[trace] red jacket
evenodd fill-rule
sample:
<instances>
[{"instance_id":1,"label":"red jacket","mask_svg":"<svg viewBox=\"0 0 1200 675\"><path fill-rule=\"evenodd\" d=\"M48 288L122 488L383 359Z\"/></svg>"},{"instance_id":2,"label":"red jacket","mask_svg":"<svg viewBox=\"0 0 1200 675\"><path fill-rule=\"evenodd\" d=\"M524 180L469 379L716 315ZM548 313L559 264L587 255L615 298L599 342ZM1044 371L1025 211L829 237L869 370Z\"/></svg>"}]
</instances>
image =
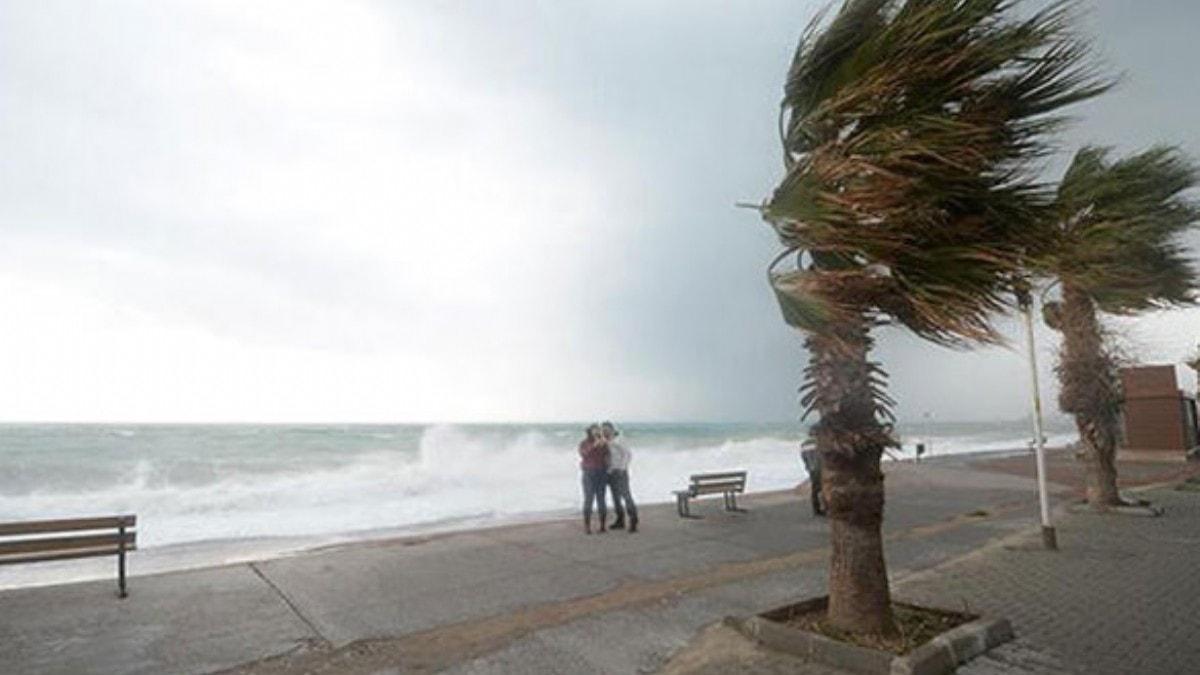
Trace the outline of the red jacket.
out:
<instances>
[{"instance_id":1,"label":"red jacket","mask_svg":"<svg viewBox=\"0 0 1200 675\"><path fill-rule=\"evenodd\" d=\"M581 458L580 467L584 470L602 470L607 469L609 451L607 445L594 442L590 439L586 439L580 443L578 451Z\"/></svg>"}]
</instances>

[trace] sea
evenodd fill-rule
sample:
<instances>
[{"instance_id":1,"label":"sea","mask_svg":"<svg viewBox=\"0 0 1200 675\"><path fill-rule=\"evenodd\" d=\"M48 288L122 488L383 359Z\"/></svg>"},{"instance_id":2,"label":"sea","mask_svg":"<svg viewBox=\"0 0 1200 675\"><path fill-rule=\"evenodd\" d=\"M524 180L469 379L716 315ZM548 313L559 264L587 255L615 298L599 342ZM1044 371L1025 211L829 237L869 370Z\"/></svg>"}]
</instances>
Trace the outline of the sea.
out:
<instances>
[{"instance_id":1,"label":"sea","mask_svg":"<svg viewBox=\"0 0 1200 675\"><path fill-rule=\"evenodd\" d=\"M0 424L0 522L130 513L138 515L138 553L130 560L134 574L282 556L313 548L360 540L565 517L576 513L581 499L576 447L583 436L583 424L429 425L258 425ZM797 451L807 431L800 423L764 424L623 424L621 440L632 450L631 486L638 503L667 502L692 472L748 470L748 492L793 488L807 478ZM949 454L1026 449L1032 436L1027 422L951 423L926 421L898 427L903 446L896 458L913 458L915 443L924 442L927 457ZM0 566L0 588L112 576L112 561L94 559L30 565ZM1060 422L1047 430L1049 445L1072 443L1073 430Z\"/></svg>"}]
</instances>

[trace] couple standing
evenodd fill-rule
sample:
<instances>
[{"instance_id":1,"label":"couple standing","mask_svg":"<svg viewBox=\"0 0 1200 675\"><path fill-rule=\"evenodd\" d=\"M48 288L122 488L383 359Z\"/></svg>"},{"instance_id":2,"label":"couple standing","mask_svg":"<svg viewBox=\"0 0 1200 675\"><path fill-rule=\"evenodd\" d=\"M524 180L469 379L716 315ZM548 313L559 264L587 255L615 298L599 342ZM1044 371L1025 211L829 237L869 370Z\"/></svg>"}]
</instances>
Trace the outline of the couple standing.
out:
<instances>
[{"instance_id":1,"label":"couple standing","mask_svg":"<svg viewBox=\"0 0 1200 675\"><path fill-rule=\"evenodd\" d=\"M611 490L616 518L611 529L623 529L625 525L625 513L629 515L629 533L637 532L638 512L630 491L628 469L631 459L631 453L626 447L615 440L619 433L610 421L602 424L593 424L587 428L584 440L579 444L578 451L581 458L582 480L584 501L583 512L585 533L592 534L591 519L594 501L596 503L599 517L599 533L607 532L607 521L606 488Z\"/></svg>"}]
</instances>

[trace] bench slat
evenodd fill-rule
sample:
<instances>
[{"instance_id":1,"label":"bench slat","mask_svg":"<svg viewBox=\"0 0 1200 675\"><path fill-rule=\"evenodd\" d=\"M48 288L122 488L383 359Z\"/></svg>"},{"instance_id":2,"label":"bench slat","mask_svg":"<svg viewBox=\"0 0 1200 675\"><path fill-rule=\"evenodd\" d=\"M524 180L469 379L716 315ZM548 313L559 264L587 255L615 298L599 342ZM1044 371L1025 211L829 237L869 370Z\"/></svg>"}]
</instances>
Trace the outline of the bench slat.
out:
<instances>
[{"instance_id":1,"label":"bench slat","mask_svg":"<svg viewBox=\"0 0 1200 675\"><path fill-rule=\"evenodd\" d=\"M745 480L748 472L724 472L726 473L695 474L690 477L691 482L705 482L715 480L721 480L738 479Z\"/></svg>"},{"instance_id":2,"label":"bench slat","mask_svg":"<svg viewBox=\"0 0 1200 675\"><path fill-rule=\"evenodd\" d=\"M744 490L744 485L739 483L730 483L728 484L722 484L698 486L692 490L692 494L708 494L732 492L740 492Z\"/></svg>"},{"instance_id":3,"label":"bench slat","mask_svg":"<svg viewBox=\"0 0 1200 675\"><path fill-rule=\"evenodd\" d=\"M691 486L698 487L723 486L731 485L744 486L745 480L723 480L721 481L715 481L693 482Z\"/></svg>"},{"instance_id":4,"label":"bench slat","mask_svg":"<svg viewBox=\"0 0 1200 675\"><path fill-rule=\"evenodd\" d=\"M123 541L127 548L136 541L136 533L128 532L123 535L115 533L107 534L64 537L46 537L4 541L0 541L0 556L12 554L29 554L106 547L115 551Z\"/></svg>"},{"instance_id":5,"label":"bench slat","mask_svg":"<svg viewBox=\"0 0 1200 675\"><path fill-rule=\"evenodd\" d=\"M106 529L114 529L124 526L128 528L136 526L136 515L120 515L118 516L32 521L4 523L0 523L0 536L8 536L54 532L61 532Z\"/></svg>"},{"instance_id":6,"label":"bench slat","mask_svg":"<svg viewBox=\"0 0 1200 675\"><path fill-rule=\"evenodd\" d=\"M120 551L115 547L98 547L46 553L11 555L0 555L0 565L17 564L61 560L76 559L105 556L115 556ZM126 552L136 550L136 545L126 545Z\"/></svg>"},{"instance_id":7,"label":"bench slat","mask_svg":"<svg viewBox=\"0 0 1200 675\"><path fill-rule=\"evenodd\" d=\"M725 479L727 480L696 482L692 483L692 485L703 487L705 486L724 485L744 485L746 481L742 480L737 480Z\"/></svg>"}]
</instances>

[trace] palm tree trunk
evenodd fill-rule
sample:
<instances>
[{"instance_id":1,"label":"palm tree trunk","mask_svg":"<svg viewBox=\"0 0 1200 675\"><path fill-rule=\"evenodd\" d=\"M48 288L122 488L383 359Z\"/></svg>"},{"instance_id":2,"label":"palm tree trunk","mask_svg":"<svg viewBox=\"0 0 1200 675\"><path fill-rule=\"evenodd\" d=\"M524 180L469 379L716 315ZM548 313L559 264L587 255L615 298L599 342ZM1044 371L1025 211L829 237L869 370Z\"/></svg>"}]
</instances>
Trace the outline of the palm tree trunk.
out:
<instances>
[{"instance_id":1,"label":"palm tree trunk","mask_svg":"<svg viewBox=\"0 0 1200 675\"><path fill-rule=\"evenodd\" d=\"M1115 364L1105 347L1094 303L1086 293L1069 285L1064 285L1061 324L1064 340L1059 373L1061 381L1060 406L1063 411L1073 415L1087 459L1086 478L1086 496L1093 508L1100 510L1123 503L1117 489L1116 451L1120 436L1120 393Z\"/></svg>"},{"instance_id":2,"label":"palm tree trunk","mask_svg":"<svg viewBox=\"0 0 1200 675\"><path fill-rule=\"evenodd\" d=\"M810 352L806 405L821 417L810 431L824 462L822 487L826 498L831 527L828 621L839 629L860 634L895 635L881 531L884 502L883 475L879 465L882 451L892 440L888 429L878 420L883 372L867 358L872 343L865 318L859 315L847 325L843 323L822 334L811 334L805 342Z\"/></svg>"}]
</instances>

